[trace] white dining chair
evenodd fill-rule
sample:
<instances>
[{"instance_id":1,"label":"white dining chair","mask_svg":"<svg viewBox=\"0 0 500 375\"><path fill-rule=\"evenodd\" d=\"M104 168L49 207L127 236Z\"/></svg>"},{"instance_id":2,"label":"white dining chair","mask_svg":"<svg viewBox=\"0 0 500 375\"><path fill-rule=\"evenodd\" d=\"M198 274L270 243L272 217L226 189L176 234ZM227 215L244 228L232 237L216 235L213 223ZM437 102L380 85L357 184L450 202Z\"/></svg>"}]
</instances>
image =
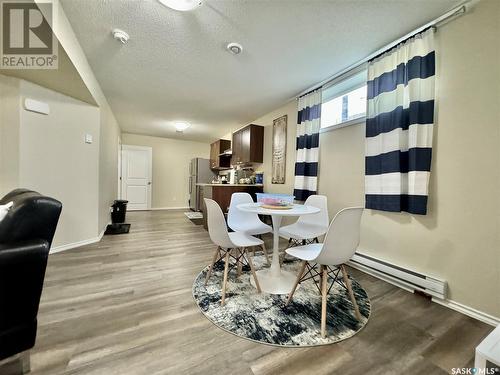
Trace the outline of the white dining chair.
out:
<instances>
[{"instance_id":1,"label":"white dining chair","mask_svg":"<svg viewBox=\"0 0 500 375\"><path fill-rule=\"evenodd\" d=\"M300 216L298 220L295 223L281 227L278 232L280 236L288 239L288 244L287 248L295 246L299 246L314 242L318 243L320 241L317 239L327 232L329 224L329 219L327 201L327 197L323 195L310 195L303 204L315 207L321 209L317 214L307 215ZM285 259L286 252L281 260L282 261Z\"/></svg>"},{"instance_id":2,"label":"white dining chair","mask_svg":"<svg viewBox=\"0 0 500 375\"><path fill-rule=\"evenodd\" d=\"M228 232L223 213L218 203L211 199L204 198L207 215L207 220L209 235L212 241L217 247L209 267L205 280L205 285L207 284L212 272L214 264L223 259L225 263L222 290L221 305L224 305L227 286L227 282L229 270L236 265L237 268L237 275L241 275L242 266L247 265L249 266L254 279L256 288L259 293L261 292L255 269L248 251L248 247L263 246L263 241L257 238L243 232ZM230 265L230 258L236 262Z\"/></svg>"},{"instance_id":3,"label":"white dining chair","mask_svg":"<svg viewBox=\"0 0 500 375\"><path fill-rule=\"evenodd\" d=\"M253 203L253 200L249 193L232 193L228 214L228 225L234 232L243 232L253 236L259 236L263 234L272 232L272 227L269 225L262 222L257 214L243 211L236 207L241 204ZM270 263L268 254L264 242L261 247L269 265Z\"/></svg>"},{"instance_id":4,"label":"white dining chair","mask_svg":"<svg viewBox=\"0 0 500 375\"><path fill-rule=\"evenodd\" d=\"M326 337L326 304L328 292L336 281L339 284L347 290L354 308L356 318L360 321L361 317L346 268L344 264L353 256L359 243L360 233L360 222L363 210L362 206L343 209L336 214L329 227L323 243L314 243L302 246L289 248L285 251L290 255L302 260L295 284L288 297L287 304L291 302L294 293L299 283L306 280L313 279L321 293L322 297L321 332L322 338ZM327 287L328 280L328 276L332 277L331 287ZM315 269L317 265L321 266L319 272ZM342 282L339 277L340 272L342 275ZM315 280L319 275L319 281Z\"/></svg>"}]
</instances>

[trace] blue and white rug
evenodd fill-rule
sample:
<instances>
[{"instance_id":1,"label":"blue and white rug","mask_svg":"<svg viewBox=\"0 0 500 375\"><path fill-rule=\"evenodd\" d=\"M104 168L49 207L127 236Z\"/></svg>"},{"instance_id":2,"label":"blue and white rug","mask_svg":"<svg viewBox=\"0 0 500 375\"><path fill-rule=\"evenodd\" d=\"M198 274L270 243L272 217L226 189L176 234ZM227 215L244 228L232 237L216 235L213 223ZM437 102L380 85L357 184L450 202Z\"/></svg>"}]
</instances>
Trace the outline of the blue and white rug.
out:
<instances>
[{"instance_id":1,"label":"blue and white rug","mask_svg":"<svg viewBox=\"0 0 500 375\"><path fill-rule=\"evenodd\" d=\"M351 277L352 285L362 318L360 322L356 320L352 303L345 288L335 283L329 294L327 304L327 337L323 339L320 334L321 314L321 296L312 279L303 282L294 294L293 300L289 305L285 306L287 296L263 293L259 294L250 283L251 272L244 272L238 280L235 268L229 273L225 306L220 305L224 264L221 260L215 267L207 286L204 285L207 267L196 277L193 287L193 297L204 315L218 327L243 338L271 345L293 347L331 344L352 337L366 325L370 314L370 302L364 289ZM284 263L283 268L296 274L300 264L299 262ZM264 268L265 260L264 256L255 256L253 259L256 269Z\"/></svg>"}]
</instances>

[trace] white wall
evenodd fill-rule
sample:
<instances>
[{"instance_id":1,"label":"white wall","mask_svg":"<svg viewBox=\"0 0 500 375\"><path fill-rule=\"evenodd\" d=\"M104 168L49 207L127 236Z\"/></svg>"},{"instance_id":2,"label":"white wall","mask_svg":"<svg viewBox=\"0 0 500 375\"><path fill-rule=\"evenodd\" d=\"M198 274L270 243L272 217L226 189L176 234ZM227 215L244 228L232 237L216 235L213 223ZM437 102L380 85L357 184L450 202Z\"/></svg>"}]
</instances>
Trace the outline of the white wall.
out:
<instances>
[{"instance_id":1,"label":"white wall","mask_svg":"<svg viewBox=\"0 0 500 375\"><path fill-rule=\"evenodd\" d=\"M499 288L500 284L500 105L500 26L498 20L500 1L483 0L465 15L439 28L437 32L437 105L428 214L424 216L368 210L363 214L360 250L368 254L420 272L443 278L449 282L449 299L499 318L500 314ZM364 205L364 156L365 128L364 123L320 134L320 149L319 193L328 195L330 216L345 206ZM293 165L296 151L290 149L290 142L295 143L296 103L292 102L252 122L265 126L265 188L269 191L291 193L293 189ZM269 184L272 126L272 119L288 113L287 184L282 186Z\"/></svg>"},{"instance_id":2,"label":"white wall","mask_svg":"<svg viewBox=\"0 0 500 375\"><path fill-rule=\"evenodd\" d=\"M26 82L22 83L17 79L0 76L0 167L0 193L4 193L16 187L21 183L32 185L45 193L53 191L51 183L42 178L47 169L57 165L61 167L60 172L54 179L65 178L65 186L74 187L83 194L73 196L75 201L70 201L70 195L60 192L59 196L64 197L63 215L55 240L55 246L70 246L80 241L95 241L105 228L110 219L109 206L118 196L118 152L120 141L120 128L78 41L60 3L56 0L57 17L54 21L54 31L60 43L77 72L75 87L83 83L97 103L98 107L85 106L77 100L72 101L67 97ZM42 101L48 101L61 110L56 118L52 115L44 119L20 112L20 88L31 94L37 94ZM83 126L93 132L94 142L91 148L76 147L72 137L76 135L77 129L82 130ZM35 135L56 143L45 143L59 155L60 161L50 151L38 160L32 160L42 143L36 144ZM56 71L51 77L51 84L58 85L54 80L67 80L68 75L61 71ZM69 213L81 208L84 213L79 223L77 216ZM90 121L83 112L88 113L90 107L97 118ZM51 132L40 134L35 132L45 127L51 128ZM65 170L66 161L73 163L76 168ZM82 175L86 177L84 183L75 184ZM74 106L71 116L67 109L70 104ZM31 128L33 132L23 131L23 127ZM68 123L65 127L56 124ZM92 217L88 213L94 209ZM36 164L43 168L35 169ZM92 148L92 155L87 154ZM24 120L21 125L21 114ZM28 148L33 143L33 149ZM23 160L22 167L19 160ZM42 160L50 163L41 163ZM82 164L84 158L87 162Z\"/></svg>"},{"instance_id":3,"label":"white wall","mask_svg":"<svg viewBox=\"0 0 500 375\"><path fill-rule=\"evenodd\" d=\"M102 232L110 221L110 213L109 208L113 201L118 198L118 153L120 146L120 142L121 132L117 122L109 106L105 105L100 107L100 128L99 137L100 141L99 158L99 204L98 223L99 233L103 233Z\"/></svg>"},{"instance_id":4,"label":"white wall","mask_svg":"<svg viewBox=\"0 0 500 375\"><path fill-rule=\"evenodd\" d=\"M2 196L16 187L19 179L19 133L20 111L20 93L19 80L13 78L0 75L0 196Z\"/></svg>"},{"instance_id":5,"label":"white wall","mask_svg":"<svg viewBox=\"0 0 500 375\"><path fill-rule=\"evenodd\" d=\"M88 240L97 237L97 228L99 165L99 109L93 106L26 81L20 81L21 100L27 97L48 103L50 107L50 115L43 115L20 109L20 138L19 186L35 190L43 194L56 198L62 202L63 208L54 240L54 247ZM84 143L85 134L90 134L93 138L93 144Z\"/></svg>"},{"instance_id":6,"label":"white wall","mask_svg":"<svg viewBox=\"0 0 500 375\"><path fill-rule=\"evenodd\" d=\"M120 141L120 127L94 74L71 26L64 12L62 5L58 0L53 0L57 7L57 18L54 20L53 29L59 42L63 47L71 61L77 70L81 78L97 103L101 111L100 134L101 146L100 144L99 167L99 209L98 220L99 232L103 231L110 219L109 207L118 195L118 171L117 167L118 159L118 149ZM35 0L35 2L40 2L45 0Z\"/></svg>"},{"instance_id":7,"label":"white wall","mask_svg":"<svg viewBox=\"0 0 500 375\"><path fill-rule=\"evenodd\" d=\"M205 143L178 140L166 138L147 136L123 133L122 138L123 145L131 145L152 147L153 158L152 195L152 208L181 208L189 207L189 164L192 159L197 157L209 159L210 153L210 145Z\"/></svg>"},{"instance_id":8,"label":"white wall","mask_svg":"<svg viewBox=\"0 0 500 375\"><path fill-rule=\"evenodd\" d=\"M58 0L54 0L56 17L53 23L53 30L59 42L60 62L59 69L52 71L17 71L8 73L25 80L39 83L43 86L46 82L53 89L61 88L67 92L92 104L97 104L99 109L99 129L95 139L99 138L98 179L98 212L93 223L97 231L88 240L94 239L103 232L110 219L109 206L118 196L118 151L120 140L120 128L107 101L65 14L64 10ZM18 138L19 121L11 118L4 122L0 129L0 142L5 142L1 139L9 139L5 144L1 144L0 155L0 192L5 192L17 186L19 166L14 162L20 158L15 156L20 152L14 148L19 146L19 141L11 142L14 138ZM8 98L13 96L9 84L8 77L1 77L0 86L3 103L0 103L0 117L3 106L13 107ZM15 114L15 111L8 111L6 116ZM10 161L3 164L2 159Z\"/></svg>"},{"instance_id":9,"label":"white wall","mask_svg":"<svg viewBox=\"0 0 500 375\"><path fill-rule=\"evenodd\" d=\"M57 9L53 27L66 63L68 59L78 73L67 75L69 67L51 73L51 84L55 87L72 76L75 88L85 85L99 107L95 107L16 78L0 76L0 193L4 194L12 189L23 185L59 199L63 202L63 211L54 242L55 247L70 247L82 242L96 241L110 219L109 206L118 196L118 152L120 140L120 128L78 41L60 3L55 0ZM46 117L23 111L20 105L23 95L33 96L50 104L52 113ZM91 145L83 145L83 132L92 133L95 142ZM18 74L23 78L43 76L39 74Z\"/></svg>"},{"instance_id":10,"label":"white wall","mask_svg":"<svg viewBox=\"0 0 500 375\"><path fill-rule=\"evenodd\" d=\"M99 162L100 114L99 108L20 79L0 76L0 119L2 160L0 158L0 196L18 187L31 189L60 200L64 204L54 241L53 248L71 245L98 239ZM49 105L50 115L44 115L26 111L23 104L25 97L45 102ZM85 144L85 133L93 136L93 144Z\"/></svg>"}]
</instances>

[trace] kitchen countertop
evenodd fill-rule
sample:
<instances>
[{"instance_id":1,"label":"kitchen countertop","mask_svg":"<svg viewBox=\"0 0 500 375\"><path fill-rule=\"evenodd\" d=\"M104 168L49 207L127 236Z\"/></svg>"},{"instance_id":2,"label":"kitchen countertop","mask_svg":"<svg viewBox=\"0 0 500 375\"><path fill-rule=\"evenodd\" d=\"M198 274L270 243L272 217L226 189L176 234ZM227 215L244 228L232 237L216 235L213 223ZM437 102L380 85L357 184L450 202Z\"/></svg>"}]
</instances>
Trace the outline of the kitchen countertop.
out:
<instances>
[{"instance_id":1,"label":"kitchen countertop","mask_svg":"<svg viewBox=\"0 0 500 375\"><path fill-rule=\"evenodd\" d=\"M198 183L195 185L200 186L208 186L223 187L240 186L259 187L263 187L263 184L222 184L204 183Z\"/></svg>"}]
</instances>

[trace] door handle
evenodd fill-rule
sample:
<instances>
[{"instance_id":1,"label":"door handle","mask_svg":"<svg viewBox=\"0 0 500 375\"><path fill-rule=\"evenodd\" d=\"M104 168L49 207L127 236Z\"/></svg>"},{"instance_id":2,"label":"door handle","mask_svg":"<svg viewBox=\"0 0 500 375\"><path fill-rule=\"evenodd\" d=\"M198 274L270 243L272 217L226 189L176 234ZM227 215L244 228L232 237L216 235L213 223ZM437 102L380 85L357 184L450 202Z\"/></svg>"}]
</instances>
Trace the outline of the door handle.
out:
<instances>
[{"instance_id":1,"label":"door handle","mask_svg":"<svg viewBox=\"0 0 500 375\"><path fill-rule=\"evenodd\" d=\"M149 185L151 185L153 183L149 181L148 184Z\"/></svg>"}]
</instances>

